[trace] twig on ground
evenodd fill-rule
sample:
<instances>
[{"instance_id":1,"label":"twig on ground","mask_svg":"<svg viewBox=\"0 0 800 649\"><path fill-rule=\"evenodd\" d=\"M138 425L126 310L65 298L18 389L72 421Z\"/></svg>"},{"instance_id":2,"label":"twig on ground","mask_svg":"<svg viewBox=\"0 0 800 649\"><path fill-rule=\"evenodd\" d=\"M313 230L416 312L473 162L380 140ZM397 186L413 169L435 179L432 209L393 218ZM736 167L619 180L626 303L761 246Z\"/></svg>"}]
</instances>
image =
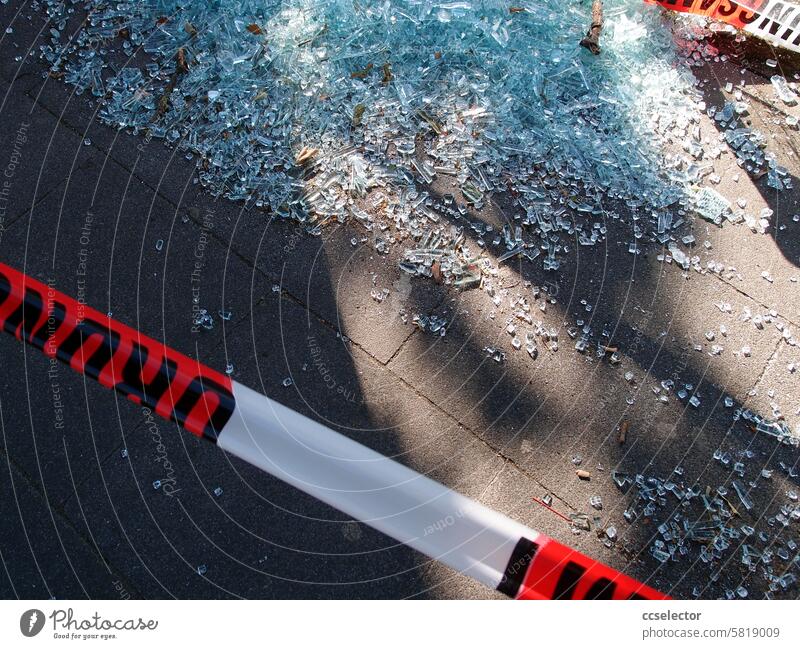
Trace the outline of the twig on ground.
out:
<instances>
[{"instance_id":1,"label":"twig on ground","mask_svg":"<svg viewBox=\"0 0 800 649\"><path fill-rule=\"evenodd\" d=\"M586 48L597 56L600 52L600 37L603 26L603 4L602 0L593 0L592 11L592 21L591 26L585 37L581 40L580 45Z\"/></svg>"}]
</instances>

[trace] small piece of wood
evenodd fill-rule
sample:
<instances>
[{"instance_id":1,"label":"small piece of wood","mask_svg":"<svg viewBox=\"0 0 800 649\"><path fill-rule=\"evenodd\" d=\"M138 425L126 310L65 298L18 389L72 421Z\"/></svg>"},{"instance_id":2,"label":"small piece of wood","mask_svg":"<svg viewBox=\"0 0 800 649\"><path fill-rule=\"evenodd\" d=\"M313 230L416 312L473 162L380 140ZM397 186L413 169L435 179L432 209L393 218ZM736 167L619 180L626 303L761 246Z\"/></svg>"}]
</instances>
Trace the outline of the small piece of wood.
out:
<instances>
[{"instance_id":1,"label":"small piece of wood","mask_svg":"<svg viewBox=\"0 0 800 649\"><path fill-rule=\"evenodd\" d=\"M580 45L586 48L596 55L600 54L600 37L603 26L603 4L602 0L593 0L592 11L592 21L591 26L585 37L581 40Z\"/></svg>"}]
</instances>

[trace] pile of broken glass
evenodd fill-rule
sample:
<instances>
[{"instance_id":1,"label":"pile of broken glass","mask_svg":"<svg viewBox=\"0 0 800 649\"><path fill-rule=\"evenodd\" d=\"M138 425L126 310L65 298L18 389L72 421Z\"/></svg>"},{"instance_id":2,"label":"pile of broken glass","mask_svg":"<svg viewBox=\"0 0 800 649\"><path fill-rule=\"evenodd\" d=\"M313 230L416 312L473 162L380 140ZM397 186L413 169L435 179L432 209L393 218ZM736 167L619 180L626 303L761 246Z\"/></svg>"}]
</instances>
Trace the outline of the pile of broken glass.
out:
<instances>
[{"instance_id":1,"label":"pile of broken glass","mask_svg":"<svg viewBox=\"0 0 800 649\"><path fill-rule=\"evenodd\" d=\"M75 0L71 3L45 0L53 29L41 53L53 73L101 102L100 118L109 124L165 140L197 161L201 180L210 190L298 221L314 235L327 223L353 220L365 228L363 239L383 253L399 239L410 239L402 269L418 276L441 272L445 281L465 288L479 284L482 268L463 233L473 231L480 247L492 244L499 259L540 257L545 269L556 270L571 244L592 245L604 239L608 219L632 218L630 250L636 254L641 237L667 245L692 207L692 189L712 170L703 155L697 124L703 107L690 69L660 11L636 1L606 0L602 56L594 56L578 45L590 22L591 1L405 0L212 0L188 3L172 0ZM490 200L509 210L511 225L501 234L473 215ZM666 153L665 139L688 143L682 152ZM765 162L757 144L753 149L753 164ZM692 57L700 58L704 44L693 45Z\"/></svg>"}]
</instances>

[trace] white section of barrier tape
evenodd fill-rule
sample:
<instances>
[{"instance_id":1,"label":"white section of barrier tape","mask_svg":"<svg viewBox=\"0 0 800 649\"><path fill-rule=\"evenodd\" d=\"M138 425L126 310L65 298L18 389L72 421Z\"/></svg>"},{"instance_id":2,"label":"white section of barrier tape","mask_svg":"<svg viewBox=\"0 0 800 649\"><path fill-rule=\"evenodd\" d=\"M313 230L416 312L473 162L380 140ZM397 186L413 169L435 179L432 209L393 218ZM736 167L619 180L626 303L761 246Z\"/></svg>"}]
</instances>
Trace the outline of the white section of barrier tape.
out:
<instances>
[{"instance_id":1,"label":"white section of barrier tape","mask_svg":"<svg viewBox=\"0 0 800 649\"><path fill-rule=\"evenodd\" d=\"M535 542L539 536L536 532L286 407L234 381L233 388L237 409L218 437L218 447L319 499L339 510L436 560L493 588L498 586L517 543L522 536Z\"/></svg>"},{"instance_id":2,"label":"white section of barrier tape","mask_svg":"<svg viewBox=\"0 0 800 649\"><path fill-rule=\"evenodd\" d=\"M744 31L754 35L775 45L800 53L800 5L780 0L771 0L758 11L760 17L744 27ZM750 2L739 2L746 6L754 6Z\"/></svg>"}]
</instances>

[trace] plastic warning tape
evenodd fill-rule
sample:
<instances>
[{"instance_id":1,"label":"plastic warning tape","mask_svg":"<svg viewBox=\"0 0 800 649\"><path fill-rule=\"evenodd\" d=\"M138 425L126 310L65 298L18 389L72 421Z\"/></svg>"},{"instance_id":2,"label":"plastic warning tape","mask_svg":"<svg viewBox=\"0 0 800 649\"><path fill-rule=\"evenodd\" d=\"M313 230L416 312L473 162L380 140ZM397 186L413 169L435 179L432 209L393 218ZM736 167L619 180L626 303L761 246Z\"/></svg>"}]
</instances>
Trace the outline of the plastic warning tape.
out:
<instances>
[{"instance_id":1,"label":"plastic warning tape","mask_svg":"<svg viewBox=\"0 0 800 649\"><path fill-rule=\"evenodd\" d=\"M655 4L676 11L708 16L713 19L723 21L773 44L800 53L800 4L783 0L644 0L650 4Z\"/></svg>"},{"instance_id":2,"label":"plastic warning tape","mask_svg":"<svg viewBox=\"0 0 800 649\"><path fill-rule=\"evenodd\" d=\"M520 524L236 382L218 372L0 262L0 322L6 332L122 394L249 463L436 560L512 597L524 599L666 599L665 595Z\"/></svg>"}]
</instances>

